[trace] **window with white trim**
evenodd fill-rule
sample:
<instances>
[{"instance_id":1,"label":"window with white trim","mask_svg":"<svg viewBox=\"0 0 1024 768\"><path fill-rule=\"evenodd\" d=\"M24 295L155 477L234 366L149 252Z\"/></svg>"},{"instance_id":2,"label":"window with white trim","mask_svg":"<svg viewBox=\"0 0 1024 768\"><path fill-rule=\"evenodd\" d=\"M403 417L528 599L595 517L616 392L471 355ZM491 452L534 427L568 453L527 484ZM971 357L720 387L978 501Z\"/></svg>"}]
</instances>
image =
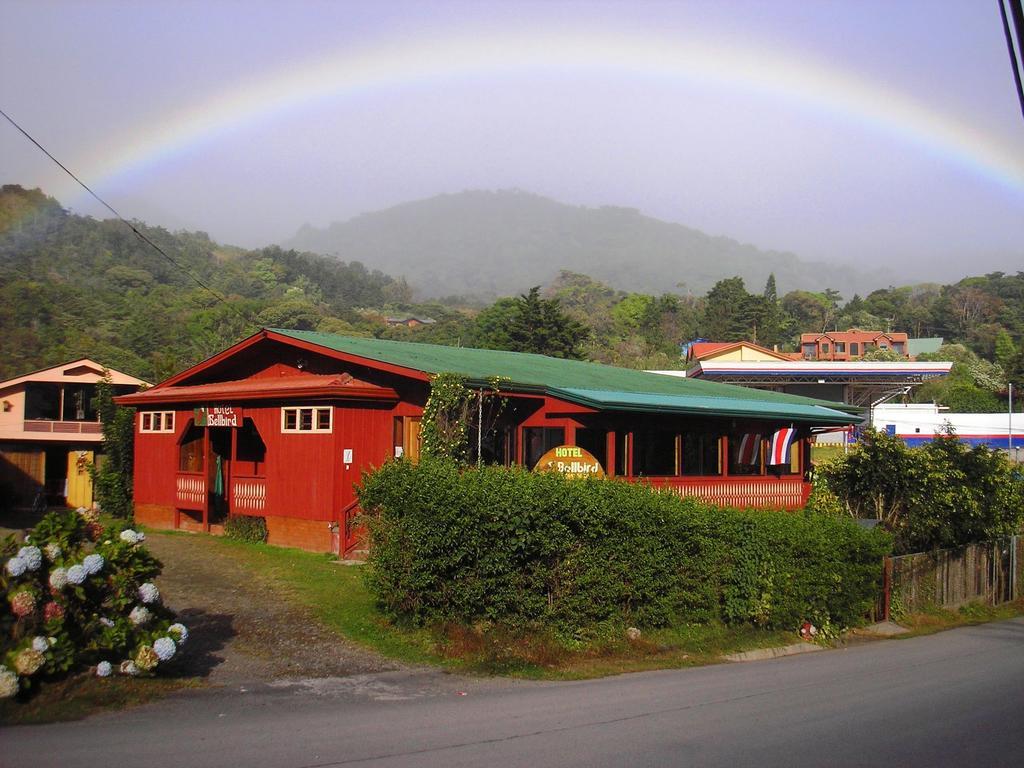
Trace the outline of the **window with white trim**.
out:
<instances>
[{"instance_id":1,"label":"window with white trim","mask_svg":"<svg viewBox=\"0 0 1024 768\"><path fill-rule=\"evenodd\" d=\"M328 406L326 407L282 407L281 429L283 433L328 433L332 432L333 408Z\"/></svg>"},{"instance_id":2,"label":"window with white trim","mask_svg":"<svg viewBox=\"0 0 1024 768\"><path fill-rule=\"evenodd\" d=\"M167 411L165 412L142 412L140 415L140 432L147 433L172 433L174 430L174 411Z\"/></svg>"}]
</instances>

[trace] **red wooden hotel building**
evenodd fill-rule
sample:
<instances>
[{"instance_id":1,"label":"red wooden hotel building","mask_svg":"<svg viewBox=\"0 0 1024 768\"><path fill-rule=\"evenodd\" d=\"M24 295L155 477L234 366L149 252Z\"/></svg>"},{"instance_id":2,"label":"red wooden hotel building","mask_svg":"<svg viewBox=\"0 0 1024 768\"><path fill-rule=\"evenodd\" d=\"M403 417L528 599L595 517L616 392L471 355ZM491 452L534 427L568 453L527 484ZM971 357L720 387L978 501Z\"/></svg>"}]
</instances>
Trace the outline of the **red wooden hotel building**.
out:
<instances>
[{"instance_id":1,"label":"red wooden hotel building","mask_svg":"<svg viewBox=\"0 0 1024 768\"><path fill-rule=\"evenodd\" d=\"M419 457L419 425L434 373L458 373L490 404L496 380L504 405L479 437L481 460L533 467L544 452L563 444L583 447L599 460L608 476L649 483L719 503L758 507L797 508L807 501L808 438L814 428L853 424L861 419L833 403L733 386L527 354L337 336L323 333L266 329L148 390L118 398L120 404L136 407L135 519L156 527L211 530L229 514L265 517L271 543L346 554L359 546L352 519L357 513L355 489L362 473L396 456ZM788 464L767 465L768 441L782 427L795 427L796 437Z\"/></svg>"}]
</instances>

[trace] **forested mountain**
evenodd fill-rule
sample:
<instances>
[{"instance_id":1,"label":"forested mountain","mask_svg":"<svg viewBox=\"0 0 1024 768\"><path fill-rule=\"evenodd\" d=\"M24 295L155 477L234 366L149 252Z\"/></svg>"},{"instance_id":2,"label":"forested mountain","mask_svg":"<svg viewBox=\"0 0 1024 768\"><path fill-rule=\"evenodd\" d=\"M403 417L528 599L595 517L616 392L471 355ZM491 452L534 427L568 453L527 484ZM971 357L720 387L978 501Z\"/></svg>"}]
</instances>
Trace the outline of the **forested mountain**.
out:
<instances>
[{"instance_id":1,"label":"forested mountain","mask_svg":"<svg viewBox=\"0 0 1024 768\"><path fill-rule=\"evenodd\" d=\"M561 271L540 290L518 291L495 282L495 290L505 296L486 307L452 299L413 304L411 286L362 264L276 247L248 250L218 244L201 232L170 232L135 222L134 227L161 246L176 265L142 242L123 223L70 215L40 191L4 186L0 194L0 379L83 356L157 382L249 335L262 325L579 357L628 367L665 369L683 367L679 344L700 337L719 341L748 340L796 351L799 333L856 327L908 332L912 336L943 336L948 344L931 359L955 361L950 379L916 389L915 396L963 410L1004 409L1007 381L1024 389L1024 272L970 277L952 285L927 284L877 289L845 301L836 289L780 291L773 273L757 284L736 276L719 279L704 295L677 288L666 277L654 291L629 292L581 272ZM434 321L416 328L387 325L387 315L427 316ZM191 273L214 292L196 285Z\"/></svg>"},{"instance_id":2,"label":"forested mountain","mask_svg":"<svg viewBox=\"0 0 1024 768\"><path fill-rule=\"evenodd\" d=\"M849 292L864 292L893 281L889 273L870 273L849 267L804 262L791 253L761 250L725 237L713 237L697 230L648 217L633 209L612 207L592 208L572 206L521 191L471 191L407 203L383 211L365 214L320 230L305 225L285 246L355 260L394 275L404 275L423 298L460 294L490 299L526 291L532 286L551 282L562 269L585 274L623 291L704 293L722 278L739 275L752 285L762 285L773 272L782 290L840 287Z\"/></svg>"},{"instance_id":3,"label":"forested mountain","mask_svg":"<svg viewBox=\"0 0 1024 768\"><path fill-rule=\"evenodd\" d=\"M136 222L137 229L159 245L182 269L139 240L122 222L70 215L40 191L8 185L0 189L0 371L0 379L84 356L150 380L159 380L213 354L264 325L347 330L362 317L353 308L408 301L410 292L405 283L359 265L274 247L250 251L217 244L203 233L172 233ZM224 303L189 277L188 272L228 300Z\"/></svg>"}]
</instances>

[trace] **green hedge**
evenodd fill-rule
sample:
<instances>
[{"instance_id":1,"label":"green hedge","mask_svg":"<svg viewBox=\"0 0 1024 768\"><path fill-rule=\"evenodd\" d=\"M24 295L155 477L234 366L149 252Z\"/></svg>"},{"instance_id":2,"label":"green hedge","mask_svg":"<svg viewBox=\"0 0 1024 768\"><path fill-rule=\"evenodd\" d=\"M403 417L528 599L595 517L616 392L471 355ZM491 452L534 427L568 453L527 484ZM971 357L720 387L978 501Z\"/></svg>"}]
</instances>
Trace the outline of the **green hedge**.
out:
<instances>
[{"instance_id":1,"label":"green hedge","mask_svg":"<svg viewBox=\"0 0 1024 768\"><path fill-rule=\"evenodd\" d=\"M771 627L796 627L804 620L847 627L861 622L878 594L882 559L892 545L887 535L863 530L850 520L782 512L721 509L639 485L603 480L565 480L561 475L495 467L461 471L449 462L426 460L417 465L398 460L363 478L360 499L371 535L370 564L365 578L387 615L420 624L442 621L470 623L482 620L547 626L570 632L610 621L650 627L717 620Z\"/></svg>"}]
</instances>

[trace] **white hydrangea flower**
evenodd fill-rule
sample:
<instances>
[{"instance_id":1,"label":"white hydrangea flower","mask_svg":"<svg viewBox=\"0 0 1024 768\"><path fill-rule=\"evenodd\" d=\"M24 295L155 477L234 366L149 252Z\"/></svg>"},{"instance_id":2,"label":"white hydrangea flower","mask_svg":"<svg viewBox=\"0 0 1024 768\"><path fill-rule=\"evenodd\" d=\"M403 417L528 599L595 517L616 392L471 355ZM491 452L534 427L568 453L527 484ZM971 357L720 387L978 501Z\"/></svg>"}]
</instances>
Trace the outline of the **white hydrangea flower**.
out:
<instances>
[{"instance_id":1,"label":"white hydrangea flower","mask_svg":"<svg viewBox=\"0 0 1024 768\"><path fill-rule=\"evenodd\" d=\"M42 636L35 636L32 641L32 648L40 653L45 652L50 648L50 643L46 637Z\"/></svg>"},{"instance_id":2,"label":"white hydrangea flower","mask_svg":"<svg viewBox=\"0 0 1024 768\"><path fill-rule=\"evenodd\" d=\"M114 627L116 622L106 617L101 617L99 620L101 624L107 627Z\"/></svg>"},{"instance_id":3,"label":"white hydrangea flower","mask_svg":"<svg viewBox=\"0 0 1024 768\"><path fill-rule=\"evenodd\" d=\"M97 664L96 673L97 677L107 677L111 675L112 671L112 665L107 661L102 661Z\"/></svg>"},{"instance_id":4,"label":"white hydrangea flower","mask_svg":"<svg viewBox=\"0 0 1024 768\"><path fill-rule=\"evenodd\" d=\"M121 541L131 544L137 544L140 540L137 533L131 529L126 529L120 533L120 537Z\"/></svg>"},{"instance_id":5,"label":"white hydrangea flower","mask_svg":"<svg viewBox=\"0 0 1024 768\"><path fill-rule=\"evenodd\" d=\"M178 623L173 623L168 629L168 633L175 636L178 645L183 645L186 641L189 635L188 630L185 625Z\"/></svg>"},{"instance_id":6,"label":"white hydrangea flower","mask_svg":"<svg viewBox=\"0 0 1024 768\"><path fill-rule=\"evenodd\" d=\"M58 567L53 569L49 577L49 583L52 589L59 591L63 590L67 586L68 580L68 570L62 567Z\"/></svg>"},{"instance_id":7,"label":"white hydrangea flower","mask_svg":"<svg viewBox=\"0 0 1024 768\"><path fill-rule=\"evenodd\" d=\"M16 556L8 560L5 568L10 576L14 577L22 576L28 568L27 563L21 558Z\"/></svg>"},{"instance_id":8,"label":"white hydrangea flower","mask_svg":"<svg viewBox=\"0 0 1024 768\"><path fill-rule=\"evenodd\" d=\"M16 695L19 689L19 679L17 674L10 670L5 666L0 666L0 699L6 698L10 698Z\"/></svg>"},{"instance_id":9,"label":"white hydrangea flower","mask_svg":"<svg viewBox=\"0 0 1024 768\"><path fill-rule=\"evenodd\" d=\"M136 541L139 542L143 542L146 540L146 536L144 532L140 531L136 531Z\"/></svg>"},{"instance_id":10,"label":"white hydrangea flower","mask_svg":"<svg viewBox=\"0 0 1024 768\"><path fill-rule=\"evenodd\" d=\"M152 647L161 661L165 662L171 659L174 655L176 651L176 646L173 640L169 637L160 637L155 640Z\"/></svg>"},{"instance_id":11,"label":"white hydrangea flower","mask_svg":"<svg viewBox=\"0 0 1024 768\"><path fill-rule=\"evenodd\" d=\"M81 564L76 564L67 569L67 580L71 583L77 585L82 584L89 574Z\"/></svg>"},{"instance_id":12,"label":"white hydrangea flower","mask_svg":"<svg viewBox=\"0 0 1024 768\"><path fill-rule=\"evenodd\" d=\"M129 619L133 625L140 626L148 622L151 617L151 612L143 606L135 606L129 615Z\"/></svg>"},{"instance_id":13,"label":"white hydrangea flower","mask_svg":"<svg viewBox=\"0 0 1024 768\"><path fill-rule=\"evenodd\" d=\"M24 546L19 551L17 557L25 562L27 570L34 571L38 569L42 564L42 552L37 546Z\"/></svg>"},{"instance_id":14,"label":"white hydrangea flower","mask_svg":"<svg viewBox=\"0 0 1024 768\"><path fill-rule=\"evenodd\" d=\"M89 575L97 574L102 568L104 564L104 558L96 552L85 557L82 564Z\"/></svg>"},{"instance_id":15,"label":"white hydrangea flower","mask_svg":"<svg viewBox=\"0 0 1024 768\"><path fill-rule=\"evenodd\" d=\"M47 557L51 562L55 561L62 555L62 548L55 542L51 542L45 546L44 550Z\"/></svg>"},{"instance_id":16,"label":"white hydrangea flower","mask_svg":"<svg viewBox=\"0 0 1024 768\"><path fill-rule=\"evenodd\" d=\"M148 604L156 602L160 596L159 590L154 583L147 582L141 585L138 590L138 594L141 602Z\"/></svg>"},{"instance_id":17,"label":"white hydrangea flower","mask_svg":"<svg viewBox=\"0 0 1024 768\"><path fill-rule=\"evenodd\" d=\"M120 663L119 670L121 674L132 676L138 675L139 670L134 661L130 660L126 660Z\"/></svg>"}]
</instances>

